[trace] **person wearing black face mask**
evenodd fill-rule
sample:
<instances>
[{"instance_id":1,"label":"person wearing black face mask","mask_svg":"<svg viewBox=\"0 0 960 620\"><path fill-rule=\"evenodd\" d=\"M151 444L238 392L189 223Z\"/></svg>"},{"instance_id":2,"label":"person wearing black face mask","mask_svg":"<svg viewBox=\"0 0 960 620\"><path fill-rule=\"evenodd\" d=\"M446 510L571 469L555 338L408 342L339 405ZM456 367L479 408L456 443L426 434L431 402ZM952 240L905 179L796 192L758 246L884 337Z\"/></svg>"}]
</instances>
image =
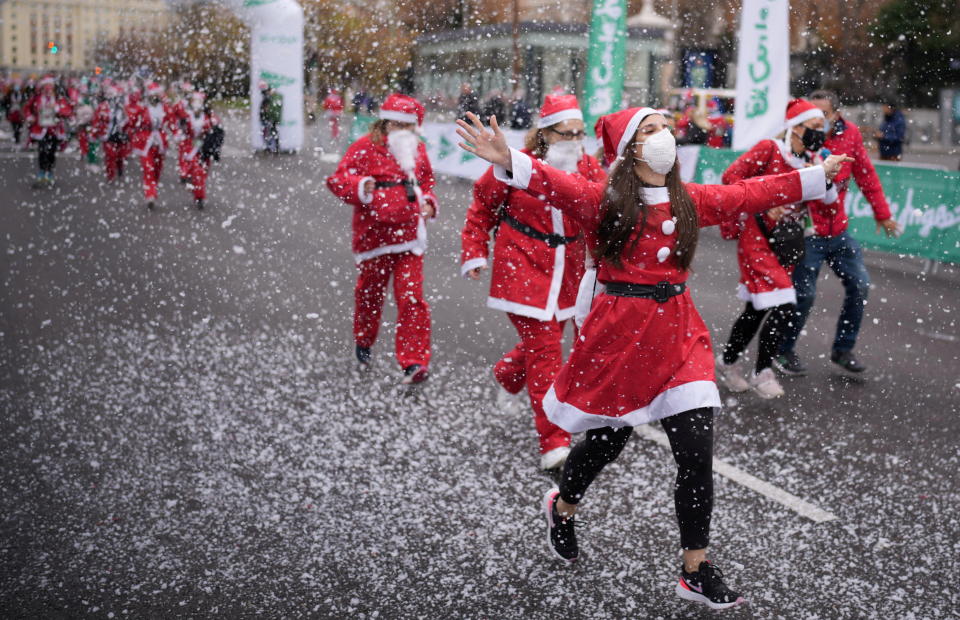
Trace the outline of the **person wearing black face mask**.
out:
<instances>
[{"instance_id":1,"label":"person wearing black face mask","mask_svg":"<svg viewBox=\"0 0 960 620\"><path fill-rule=\"evenodd\" d=\"M796 314L796 295L792 275L804 249L804 228L802 223L807 210L821 204L835 205L838 197L836 189L830 185L824 199L774 208L753 217L741 218L720 224L723 238L738 240L737 254L740 277L738 297L747 304L734 323L728 340L716 362L717 375L732 392L743 392L749 390L766 399L785 395L772 366L789 323ZM787 129L782 139L763 140L739 157L723 174L722 182L729 185L749 178L798 170L822 163L819 150L823 144L824 113L805 99L795 99L788 105L786 117ZM758 354L753 372L747 372L739 358L759 331Z\"/></svg>"},{"instance_id":2,"label":"person wearing black face mask","mask_svg":"<svg viewBox=\"0 0 960 620\"><path fill-rule=\"evenodd\" d=\"M838 192L837 203L830 205L823 204L810 208L808 225L813 232L805 238L805 255L792 275L797 297L797 317L788 326L775 364L784 374L803 375L808 370L796 352L796 344L816 296L816 285L821 267L825 261L844 284L845 294L829 359L843 370L854 375L862 374L866 368L853 353L862 320L870 282L859 243L847 232L848 220L844 207L847 188L852 177L873 210L878 234L882 229L888 237L897 237L902 231L893 218L878 177L864 145L862 136L856 124L840 115L838 95L830 91L820 90L809 95L810 102L822 111L828 123L824 145L831 153L851 157L853 161L842 166L834 181Z\"/></svg>"}]
</instances>

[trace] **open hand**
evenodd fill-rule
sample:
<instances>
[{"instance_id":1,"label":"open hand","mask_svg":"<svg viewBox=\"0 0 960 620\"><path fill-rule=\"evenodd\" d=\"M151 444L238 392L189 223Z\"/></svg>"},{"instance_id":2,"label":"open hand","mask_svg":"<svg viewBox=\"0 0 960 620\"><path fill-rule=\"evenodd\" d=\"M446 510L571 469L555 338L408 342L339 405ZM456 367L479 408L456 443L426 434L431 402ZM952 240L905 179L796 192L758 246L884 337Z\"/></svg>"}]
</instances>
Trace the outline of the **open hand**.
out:
<instances>
[{"instance_id":1,"label":"open hand","mask_svg":"<svg viewBox=\"0 0 960 620\"><path fill-rule=\"evenodd\" d=\"M845 155L832 154L825 159L822 165L827 179L832 181L839 172L842 164L846 162L852 162L856 159Z\"/></svg>"},{"instance_id":2,"label":"open hand","mask_svg":"<svg viewBox=\"0 0 960 620\"><path fill-rule=\"evenodd\" d=\"M895 238L900 236L903 231L895 220L891 219L888 219L878 222L876 231L878 235L883 230L888 238Z\"/></svg>"},{"instance_id":3,"label":"open hand","mask_svg":"<svg viewBox=\"0 0 960 620\"><path fill-rule=\"evenodd\" d=\"M468 112L467 114L470 124L462 120L457 121L458 126L457 133L465 142L458 143L460 147L470 153L495 165L499 165L508 170L512 170L510 152L505 136L500 129L495 116L490 117L490 127L492 131L485 130L479 118L475 114Z\"/></svg>"}]
</instances>

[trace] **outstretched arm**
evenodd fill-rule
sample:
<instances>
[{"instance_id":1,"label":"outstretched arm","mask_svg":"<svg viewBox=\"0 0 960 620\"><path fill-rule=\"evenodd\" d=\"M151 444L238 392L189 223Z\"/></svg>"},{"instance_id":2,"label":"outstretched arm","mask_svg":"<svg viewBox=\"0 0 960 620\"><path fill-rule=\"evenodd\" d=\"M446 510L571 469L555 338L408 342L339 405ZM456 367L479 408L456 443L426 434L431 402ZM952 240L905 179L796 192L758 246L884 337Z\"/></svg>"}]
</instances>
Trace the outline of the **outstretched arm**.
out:
<instances>
[{"instance_id":1,"label":"outstretched arm","mask_svg":"<svg viewBox=\"0 0 960 620\"><path fill-rule=\"evenodd\" d=\"M499 127L495 116L490 116L491 132L485 129L476 115L468 113L470 124L458 119L458 134L465 140L459 145L465 150L494 164L494 175L498 180L544 201L576 219L587 229L595 228L606 183L591 182L582 176L563 172L508 146L506 139Z\"/></svg>"}]
</instances>

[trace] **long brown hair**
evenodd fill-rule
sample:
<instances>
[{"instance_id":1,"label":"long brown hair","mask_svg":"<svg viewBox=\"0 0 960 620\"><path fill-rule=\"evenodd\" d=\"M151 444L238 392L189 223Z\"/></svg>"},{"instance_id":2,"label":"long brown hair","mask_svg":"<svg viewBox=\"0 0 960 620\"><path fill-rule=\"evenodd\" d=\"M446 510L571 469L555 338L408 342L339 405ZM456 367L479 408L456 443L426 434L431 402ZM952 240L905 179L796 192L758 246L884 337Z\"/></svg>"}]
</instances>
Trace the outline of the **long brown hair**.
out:
<instances>
[{"instance_id":1,"label":"long brown hair","mask_svg":"<svg viewBox=\"0 0 960 620\"><path fill-rule=\"evenodd\" d=\"M387 133L387 126L388 120L384 119L379 119L370 124L369 133L371 141L379 145L385 144Z\"/></svg>"},{"instance_id":2,"label":"long brown hair","mask_svg":"<svg viewBox=\"0 0 960 620\"><path fill-rule=\"evenodd\" d=\"M595 251L595 258L599 261L606 260L616 267L622 267L621 255L635 245L646 227L649 206L645 202L642 191L642 184L629 160L620 160L610 175L601 208L601 217L598 229L598 245ZM666 176L666 186L673 216L677 218L675 255L678 266L685 271L689 269L695 253L699 234L699 220L696 207L680 178L680 168L678 160Z\"/></svg>"},{"instance_id":3,"label":"long brown hair","mask_svg":"<svg viewBox=\"0 0 960 620\"><path fill-rule=\"evenodd\" d=\"M536 158L543 159L546 153L548 146L543 136L543 129L535 127L529 130L525 136L525 148Z\"/></svg>"}]
</instances>

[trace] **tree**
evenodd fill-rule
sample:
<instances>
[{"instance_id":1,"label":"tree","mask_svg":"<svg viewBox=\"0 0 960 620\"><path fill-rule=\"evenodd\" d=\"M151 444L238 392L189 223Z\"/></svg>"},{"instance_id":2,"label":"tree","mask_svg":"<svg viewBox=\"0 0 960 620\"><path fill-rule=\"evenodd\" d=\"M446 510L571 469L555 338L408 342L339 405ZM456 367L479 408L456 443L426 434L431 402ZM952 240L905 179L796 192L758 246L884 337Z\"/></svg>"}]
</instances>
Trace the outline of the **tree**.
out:
<instances>
[{"instance_id":1,"label":"tree","mask_svg":"<svg viewBox=\"0 0 960 620\"><path fill-rule=\"evenodd\" d=\"M889 67L887 82L898 87L896 91L906 104L931 107L937 104L940 89L946 86L960 84L960 5L954 0L895 0L881 9L871 34L881 52L885 65Z\"/></svg>"}]
</instances>

